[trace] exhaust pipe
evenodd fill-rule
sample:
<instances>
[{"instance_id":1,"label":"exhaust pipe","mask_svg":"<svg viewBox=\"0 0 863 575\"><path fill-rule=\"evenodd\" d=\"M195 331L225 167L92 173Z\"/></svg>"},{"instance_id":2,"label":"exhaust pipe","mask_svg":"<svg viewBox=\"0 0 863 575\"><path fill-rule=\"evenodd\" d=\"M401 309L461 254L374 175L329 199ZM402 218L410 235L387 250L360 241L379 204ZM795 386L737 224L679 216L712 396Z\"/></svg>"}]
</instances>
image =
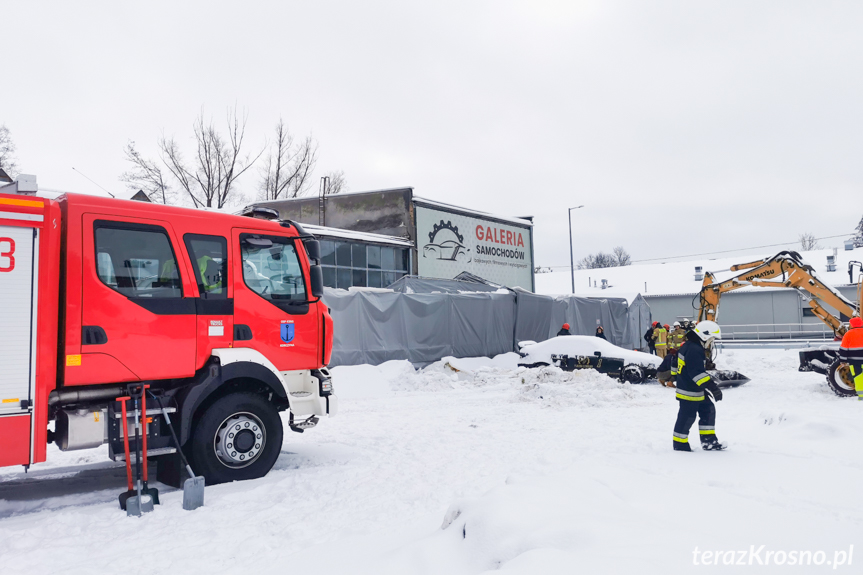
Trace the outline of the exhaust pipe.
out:
<instances>
[{"instance_id":1,"label":"exhaust pipe","mask_svg":"<svg viewBox=\"0 0 863 575\"><path fill-rule=\"evenodd\" d=\"M88 402L119 397L125 391L125 387L121 386L111 386L102 388L92 389L70 390L65 389L52 391L49 395L48 405L51 406L58 404L64 405Z\"/></svg>"}]
</instances>

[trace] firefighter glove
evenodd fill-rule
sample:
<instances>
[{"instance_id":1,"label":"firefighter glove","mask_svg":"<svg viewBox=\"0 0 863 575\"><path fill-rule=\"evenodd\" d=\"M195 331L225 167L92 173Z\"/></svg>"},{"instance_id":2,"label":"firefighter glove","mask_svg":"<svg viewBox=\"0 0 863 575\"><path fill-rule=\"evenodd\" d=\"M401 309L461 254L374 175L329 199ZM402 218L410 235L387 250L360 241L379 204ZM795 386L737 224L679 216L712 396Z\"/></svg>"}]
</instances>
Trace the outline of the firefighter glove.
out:
<instances>
[{"instance_id":1,"label":"firefighter glove","mask_svg":"<svg viewBox=\"0 0 863 575\"><path fill-rule=\"evenodd\" d=\"M723 397L722 391L712 379L703 385L707 393L716 401L721 401Z\"/></svg>"}]
</instances>

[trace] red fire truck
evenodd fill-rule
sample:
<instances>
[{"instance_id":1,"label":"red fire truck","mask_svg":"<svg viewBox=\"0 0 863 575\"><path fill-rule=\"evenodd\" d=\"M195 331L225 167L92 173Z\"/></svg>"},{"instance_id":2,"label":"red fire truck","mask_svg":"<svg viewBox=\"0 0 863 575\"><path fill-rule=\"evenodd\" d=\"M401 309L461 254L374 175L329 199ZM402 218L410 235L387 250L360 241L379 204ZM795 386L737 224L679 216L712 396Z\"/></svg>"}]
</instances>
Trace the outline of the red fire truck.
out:
<instances>
[{"instance_id":1,"label":"red fire truck","mask_svg":"<svg viewBox=\"0 0 863 575\"><path fill-rule=\"evenodd\" d=\"M158 463L158 479L177 486L181 479L176 444L162 426L162 412L170 413L179 442L196 472L212 483L261 477L271 469L279 455L283 437L282 412L288 412L287 425L298 433L315 426L321 417L335 415L338 406L327 367L332 349L332 320L324 302L319 243L296 223L277 219L265 208L252 217L68 193L54 200L38 196L0 195L0 466L33 464L46 460L47 444L53 442L62 450L88 449L107 443L111 459L125 460L118 397L128 395L129 386L150 387L146 406L148 455Z\"/></svg>"}]
</instances>

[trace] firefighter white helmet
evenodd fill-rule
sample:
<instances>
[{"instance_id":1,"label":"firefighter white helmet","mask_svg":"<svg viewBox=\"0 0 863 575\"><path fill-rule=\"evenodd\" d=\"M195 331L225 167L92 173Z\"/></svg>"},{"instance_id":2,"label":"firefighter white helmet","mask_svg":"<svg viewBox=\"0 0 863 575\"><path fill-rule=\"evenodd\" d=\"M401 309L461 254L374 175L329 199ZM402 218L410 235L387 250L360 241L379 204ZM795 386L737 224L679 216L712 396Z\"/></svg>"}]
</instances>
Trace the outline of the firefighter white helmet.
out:
<instances>
[{"instance_id":1,"label":"firefighter white helmet","mask_svg":"<svg viewBox=\"0 0 863 575\"><path fill-rule=\"evenodd\" d=\"M721 328L716 322L708 320L699 322L695 327L694 331L704 344L709 344L715 339L721 339Z\"/></svg>"},{"instance_id":2,"label":"firefighter white helmet","mask_svg":"<svg viewBox=\"0 0 863 575\"><path fill-rule=\"evenodd\" d=\"M676 328L681 326L680 322L679 321L675 321L672 326Z\"/></svg>"}]
</instances>

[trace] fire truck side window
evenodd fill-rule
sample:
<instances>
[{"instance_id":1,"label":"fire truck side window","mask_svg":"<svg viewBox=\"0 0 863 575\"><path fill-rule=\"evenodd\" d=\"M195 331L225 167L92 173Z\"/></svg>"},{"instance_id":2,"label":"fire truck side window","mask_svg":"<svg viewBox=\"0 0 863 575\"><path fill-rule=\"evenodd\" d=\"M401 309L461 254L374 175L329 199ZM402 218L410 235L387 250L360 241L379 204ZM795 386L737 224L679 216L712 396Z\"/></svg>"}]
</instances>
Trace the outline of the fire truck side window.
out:
<instances>
[{"instance_id":1,"label":"fire truck side window","mask_svg":"<svg viewBox=\"0 0 863 575\"><path fill-rule=\"evenodd\" d=\"M95 237L96 267L98 276L105 285L128 297L165 298L183 298L182 286L177 270L177 263L166 231L159 226L105 221L95 221Z\"/></svg>"},{"instance_id":2,"label":"fire truck side window","mask_svg":"<svg viewBox=\"0 0 863 575\"><path fill-rule=\"evenodd\" d=\"M191 261L195 263L195 275L201 297L205 299L227 299L227 272L228 268L227 251L227 241L224 237L194 234L185 234L184 239Z\"/></svg>"},{"instance_id":3,"label":"fire truck side window","mask_svg":"<svg viewBox=\"0 0 863 575\"><path fill-rule=\"evenodd\" d=\"M307 301L304 278L294 243L290 238L252 234L241 234L240 238L244 280L246 285L262 297L276 304Z\"/></svg>"}]
</instances>

